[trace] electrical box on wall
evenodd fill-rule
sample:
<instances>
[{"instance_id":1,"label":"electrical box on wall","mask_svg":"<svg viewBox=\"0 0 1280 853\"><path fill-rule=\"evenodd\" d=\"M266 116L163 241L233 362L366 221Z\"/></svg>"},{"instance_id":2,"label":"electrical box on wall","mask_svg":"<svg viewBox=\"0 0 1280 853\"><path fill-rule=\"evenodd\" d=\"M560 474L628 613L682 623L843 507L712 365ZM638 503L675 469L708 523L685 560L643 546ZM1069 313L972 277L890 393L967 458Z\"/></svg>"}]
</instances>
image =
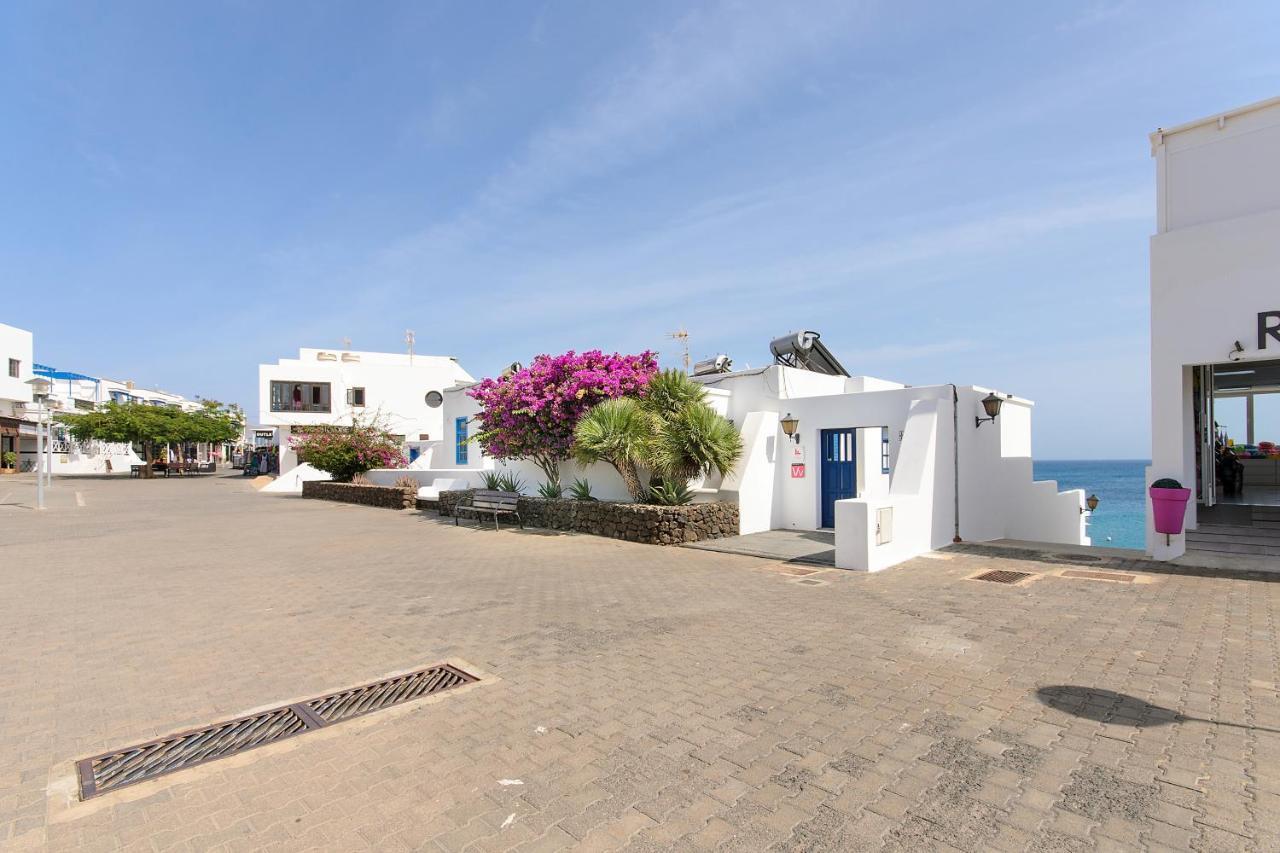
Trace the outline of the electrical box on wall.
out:
<instances>
[{"instance_id":1,"label":"electrical box on wall","mask_svg":"<svg viewBox=\"0 0 1280 853\"><path fill-rule=\"evenodd\" d=\"M881 507L876 512L876 545L883 545L892 542L893 512L893 507Z\"/></svg>"}]
</instances>

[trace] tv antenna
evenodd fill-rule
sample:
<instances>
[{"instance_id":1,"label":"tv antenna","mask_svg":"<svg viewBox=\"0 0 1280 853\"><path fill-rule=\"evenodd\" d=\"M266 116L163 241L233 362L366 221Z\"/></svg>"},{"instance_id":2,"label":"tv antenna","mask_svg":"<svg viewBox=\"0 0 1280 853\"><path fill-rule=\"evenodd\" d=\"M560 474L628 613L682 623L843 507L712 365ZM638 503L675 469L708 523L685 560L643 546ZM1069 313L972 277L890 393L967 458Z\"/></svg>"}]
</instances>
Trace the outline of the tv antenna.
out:
<instances>
[{"instance_id":1,"label":"tv antenna","mask_svg":"<svg viewBox=\"0 0 1280 853\"><path fill-rule=\"evenodd\" d=\"M688 373L690 369L689 334L687 330L683 327L667 335L668 338L675 340L680 341L682 348L682 361L685 372Z\"/></svg>"},{"instance_id":2,"label":"tv antenna","mask_svg":"<svg viewBox=\"0 0 1280 853\"><path fill-rule=\"evenodd\" d=\"M405 330L405 341L407 346L409 361L409 365L413 366L413 349L415 341L415 334L413 330Z\"/></svg>"}]
</instances>

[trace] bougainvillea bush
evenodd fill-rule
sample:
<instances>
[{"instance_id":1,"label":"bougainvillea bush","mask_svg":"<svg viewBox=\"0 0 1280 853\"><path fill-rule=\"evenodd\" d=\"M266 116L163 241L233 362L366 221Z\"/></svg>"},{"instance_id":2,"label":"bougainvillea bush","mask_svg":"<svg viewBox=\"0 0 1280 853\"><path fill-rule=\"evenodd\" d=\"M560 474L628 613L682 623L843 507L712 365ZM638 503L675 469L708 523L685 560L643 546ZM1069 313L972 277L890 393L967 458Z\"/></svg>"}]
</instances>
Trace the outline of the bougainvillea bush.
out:
<instances>
[{"instance_id":1,"label":"bougainvillea bush","mask_svg":"<svg viewBox=\"0 0 1280 853\"><path fill-rule=\"evenodd\" d=\"M306 433L289 436L290 447L297 452L299 460L328 473L337 482L349 482L356 476L376 468L404 468L407 464L399 443L377 426L357 423L350 426L319 426L308 428Z\"/></svg>"},{"instance_id":2,"label":"bougainvillea bush","mask_svg":"<svg viewBox=\"0 0 1280 853\"><path fill-rule=\"evenodd\" d=\"M485 379L466 392L480 404L478 440L487 456L504 460L527 459L538 465L551 483L559 483L559 463L569 458L577 423L587 411L604 400L642 395L649 380L658 370L654 353L647 351L635 355L605 354L597 349L579 354L572 351L556 356L538 355L529 366L497 379Z\"/></svg>"}]
</instances>

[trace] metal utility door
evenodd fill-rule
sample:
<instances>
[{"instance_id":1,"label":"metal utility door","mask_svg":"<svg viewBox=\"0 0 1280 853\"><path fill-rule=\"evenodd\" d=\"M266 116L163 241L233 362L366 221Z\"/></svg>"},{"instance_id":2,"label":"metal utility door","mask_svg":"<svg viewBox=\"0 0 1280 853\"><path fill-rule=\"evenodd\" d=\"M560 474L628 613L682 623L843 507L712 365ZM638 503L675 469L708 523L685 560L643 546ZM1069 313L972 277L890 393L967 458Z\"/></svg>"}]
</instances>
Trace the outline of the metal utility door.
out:
<instances>
[{"instance_id":1,"label":"metal utility door","mask_svg":"<svg viewBox=\"0 0 1280 853\"><path fill-rule=\"evenodd\" d=\"M857 480L856 463L856 435L855 428L821 429L820 438L821 466L820 470L821 524L822 528L834 528L834 505L837 500L855 497Z\"/></svg>"}]
</instances>

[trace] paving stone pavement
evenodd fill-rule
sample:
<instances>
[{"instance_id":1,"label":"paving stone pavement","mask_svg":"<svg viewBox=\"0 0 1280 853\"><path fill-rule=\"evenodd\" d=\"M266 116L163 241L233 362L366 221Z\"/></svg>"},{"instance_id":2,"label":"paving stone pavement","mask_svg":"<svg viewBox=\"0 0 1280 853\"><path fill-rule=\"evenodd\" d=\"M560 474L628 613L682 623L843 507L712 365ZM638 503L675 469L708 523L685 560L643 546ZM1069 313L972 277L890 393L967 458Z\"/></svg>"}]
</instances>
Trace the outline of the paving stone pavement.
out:
<instances>
[{"instance_id":1,"label":"paving stone pavement","mask_svg":"<svg viewBox=\"0 0 1280 853\"><path fill-rule=\"evenodd\" d=\"M588 536L457 528L422 514L259 495L238 478L58 481L54 491L82 493L39 514L9 502L0 514L0 847L63 850L361 849L398 850L1280 850L1280 709L1276 708L1278 585L1263 578L1142 573L1133 584L1060 577L1063 565L970 552L920 559L872 576L830 570L799 577L780 564L738 555L637 545ZM74 759L445 659L462 659L489 676L479 684L79 803L72 793ZM966 579L986 567L1032 571L1033 582L1008 587Z\"/></svg>"}]
</instances>

